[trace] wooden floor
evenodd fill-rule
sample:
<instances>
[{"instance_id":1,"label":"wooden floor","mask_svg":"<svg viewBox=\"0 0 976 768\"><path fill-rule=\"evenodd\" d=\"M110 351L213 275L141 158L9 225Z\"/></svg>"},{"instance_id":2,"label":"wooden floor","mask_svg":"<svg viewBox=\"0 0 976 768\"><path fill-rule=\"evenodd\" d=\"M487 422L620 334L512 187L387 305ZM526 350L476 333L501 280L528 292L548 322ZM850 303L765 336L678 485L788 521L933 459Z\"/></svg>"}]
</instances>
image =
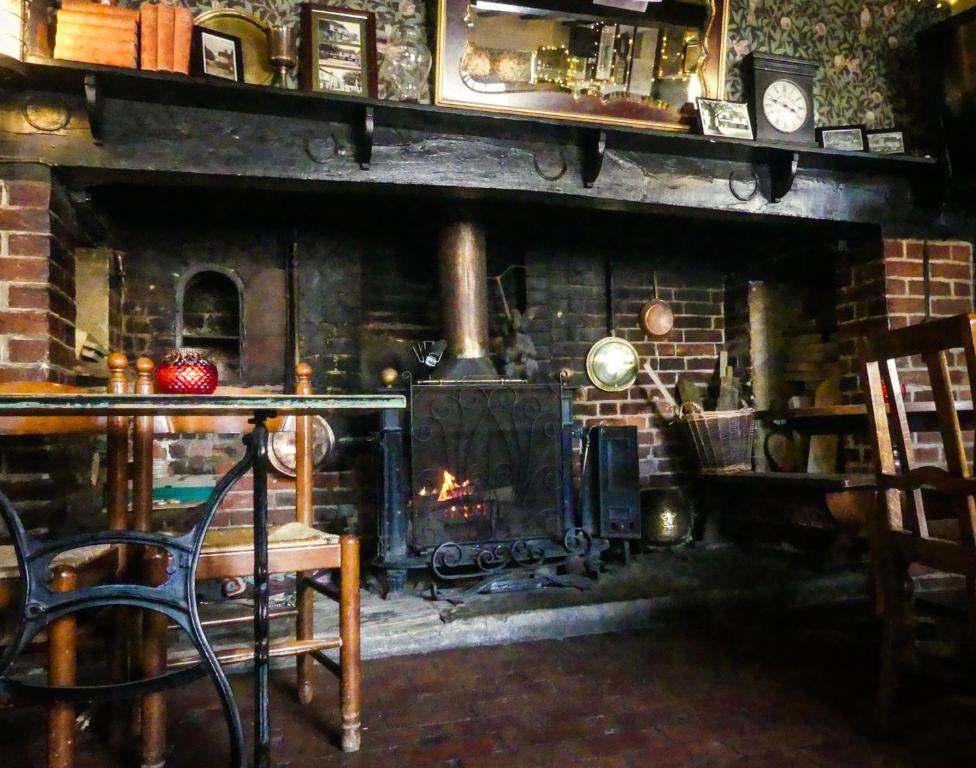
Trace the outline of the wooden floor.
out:
<instances>
[{"instance_id":1,"label":"wooden floor","mask_svg":"<svg viewBox=\"0 0 976 768\"><path fill-rule=\"evenodd\" d=\"M939 684L922 684L910 696L897 737L888 742L873 741L863 728L872 686L872 633L864 628L861 609L836 613L780 617L763 623L742 614L707 623L687 622L657 632L598 636L371 661L365 664L365 730L362 752L344 757L333 744L338 725L335 682L321 669L317 701L308 709L294 702L289 671L276 671L272 714L274 765L294 768L342 766L481 768L581 765L621 768L696 766L875 768L976 766L976 685L961 682L950 666ZM170 698L171 768L226 765L226 748L217 700L204 682ZM7 768L43 765L42 722L36 709L0 712L0 765ZM79 738L79 767L134 765L111 753L89 728ZM251 688L247 676L236 676L233 681L246 718L251 717Z\"/></svg>"}]
</instances>

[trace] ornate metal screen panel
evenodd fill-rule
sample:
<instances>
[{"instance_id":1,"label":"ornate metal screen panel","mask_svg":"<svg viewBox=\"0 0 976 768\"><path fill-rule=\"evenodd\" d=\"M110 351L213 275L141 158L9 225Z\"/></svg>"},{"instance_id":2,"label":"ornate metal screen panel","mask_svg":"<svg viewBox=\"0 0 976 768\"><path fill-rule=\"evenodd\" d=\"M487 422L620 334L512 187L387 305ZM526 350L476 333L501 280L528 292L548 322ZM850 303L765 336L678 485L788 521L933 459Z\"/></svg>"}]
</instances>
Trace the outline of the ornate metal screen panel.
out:
<instances>
[{"instance_id":1,"label":"ornate metal screen panel","mask_svg":"<svg viewBox=\"0 0 976 768\"><path fill-rule=\"evenodd\" d=\"M412 420L411 427L412 509L410 538L413 548L422 550L450 542L491 542L538 537L561 537L561 429L560 390L558 386L518 384L448 384L415 385L411 397Z\"/></svg>"}]
</instances>

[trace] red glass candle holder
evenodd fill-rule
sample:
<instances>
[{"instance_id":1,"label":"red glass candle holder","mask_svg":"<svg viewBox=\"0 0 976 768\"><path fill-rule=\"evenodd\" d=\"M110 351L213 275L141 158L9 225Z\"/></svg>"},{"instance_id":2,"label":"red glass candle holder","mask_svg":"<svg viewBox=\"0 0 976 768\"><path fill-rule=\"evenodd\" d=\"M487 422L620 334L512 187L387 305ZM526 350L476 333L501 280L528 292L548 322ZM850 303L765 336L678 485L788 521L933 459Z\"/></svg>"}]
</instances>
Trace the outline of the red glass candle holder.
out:
<instances>
[{"instance_id":1,"label":"red glass candle holder","mask_svg":"<svg viewBox=\"0 0 976 768\"><path fill-rule=\"evenodd\" d=\"M882 389L883 399L886 404L890 402L888 389L886 384L883 380L881 383ZM901 395L903 399L907 396L907 388L905 383L901 381L900 386Z\"/></svg>"},{"instance_id":2,"label":"red glass candle holder","mask_svg":"<svg viewBox=\"0 0 976 768\"><path fill-rule=\"evenodd\" d=\"M156 392L166 394L199 394L208 395L214 392L218 384L218 374L216 366L199 351L190 349L180 349L169 352L156 367Z\"/></svg>"}]
</instances>

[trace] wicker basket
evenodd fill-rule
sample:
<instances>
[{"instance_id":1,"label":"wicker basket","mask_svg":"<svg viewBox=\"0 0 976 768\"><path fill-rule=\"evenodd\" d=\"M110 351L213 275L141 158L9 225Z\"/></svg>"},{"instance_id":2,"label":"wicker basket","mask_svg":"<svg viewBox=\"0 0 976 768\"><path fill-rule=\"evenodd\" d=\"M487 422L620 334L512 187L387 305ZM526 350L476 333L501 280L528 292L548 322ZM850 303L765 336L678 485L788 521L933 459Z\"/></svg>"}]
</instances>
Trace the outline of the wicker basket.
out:
<instances>
[{"instance_id":1,"label":"wicker basket","mask_svg":"<svg viewBox=\"0 0 976 768\"><path fill-rule=\"evenodd\" d=\"M755 432L754 409L749 408L733 411L703 411L699 407L681 415L678 421L679 428L687 441L695 450L701 473L706 474L728 474L752 470L752 451Z\"/></svg>"}]
</instances>

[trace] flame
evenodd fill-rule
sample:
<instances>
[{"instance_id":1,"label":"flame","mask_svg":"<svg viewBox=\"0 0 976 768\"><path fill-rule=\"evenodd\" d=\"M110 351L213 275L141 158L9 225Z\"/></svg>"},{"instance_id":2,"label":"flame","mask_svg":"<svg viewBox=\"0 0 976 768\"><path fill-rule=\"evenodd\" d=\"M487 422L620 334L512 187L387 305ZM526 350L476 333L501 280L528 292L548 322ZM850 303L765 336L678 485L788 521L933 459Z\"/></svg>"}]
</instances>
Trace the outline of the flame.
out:
<instances>
[{"instance_id":1,"label":"flame","mask_svg":"<svg viewBox=\"0 0 976 768\"><path fill-rule=\"evenodd\" d=\"M455 476L447 470L444 470L442 484L438 496L438 502L442 502L467 495L471 489L471 482L466 480L459 484Z\"/></svg>"}]
</instances>

